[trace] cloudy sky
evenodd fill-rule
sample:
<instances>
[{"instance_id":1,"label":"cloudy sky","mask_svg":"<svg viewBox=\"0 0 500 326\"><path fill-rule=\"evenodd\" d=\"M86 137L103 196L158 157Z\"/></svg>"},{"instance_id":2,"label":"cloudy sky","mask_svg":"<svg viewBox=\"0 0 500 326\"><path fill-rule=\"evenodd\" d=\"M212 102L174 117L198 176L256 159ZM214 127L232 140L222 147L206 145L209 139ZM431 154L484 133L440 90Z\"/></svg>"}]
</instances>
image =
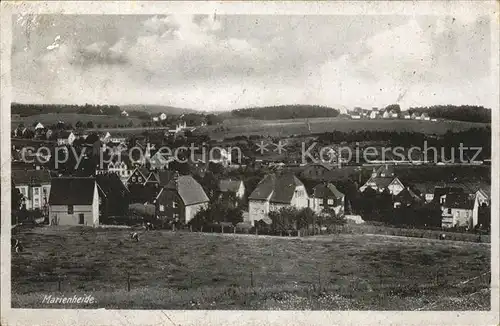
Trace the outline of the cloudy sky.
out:
<instances>
[{"instance_id":1,"label":"cloudy sky","mask_svg":"<svg viewBox=\"0 0 500 326\"><path fill-rule=\"evenodd\" d=\"M403 107L439 104L467 104L493 106L496 100L490 78L490 27L488 19L479 17L409 16L236 16L173 15L168 16L97 16L44 15L14 17L12 64L13 101L25 103L159 104L206 110L221 110L253 106L287 104L314 104L351 108L355 106L370 107L398 103Z\"/></svg>"}]
</instances>

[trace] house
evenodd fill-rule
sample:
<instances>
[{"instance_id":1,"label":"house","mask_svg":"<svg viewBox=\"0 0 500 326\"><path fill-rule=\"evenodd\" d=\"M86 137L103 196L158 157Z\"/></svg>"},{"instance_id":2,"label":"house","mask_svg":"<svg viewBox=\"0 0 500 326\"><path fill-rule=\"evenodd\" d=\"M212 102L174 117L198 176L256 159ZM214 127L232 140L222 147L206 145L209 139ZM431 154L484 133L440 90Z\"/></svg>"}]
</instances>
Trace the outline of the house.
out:
<instances>
[{"instance_id":1,"label":"house","mask_svg":"<svg viewBox=\"0 0 500 326\"><path fill-rule=\"evenodd\" d=\"M377 119L379 116L378 109L374 110L373 109L370 113L369 118L372 119Z\"/></svg>"},{"instance_id":2,"label":"house","mask_svg":"<svg viewBox=\"0 0 500 326\"><path fill-rule=\"evenodd\" d=\"M414 112L411 117L411 119L416 120L421 120L421 115L419 114L420 113Z\"/></svg>"},{"instance_id":3,"label":"house","mask_svg":"<svg viewBox=\"0 0 500 326\"><path fill-rule=\"evenodd\" d=\"M111 216L125 216L128 210L128 206L130 202L130 193L129 191L122 182L120 178L117 174L102 174L96 176L96 180L99 194L99 219L102 221Z\"/></svg>"},{"instance_id":4,"label":"house","mask_svg":"<svg viewBox=\"0 0 500 326\"><path fill-rule=\"evenodd\" d=\"M320 183L313 188L313 195L310 199L309 203L309 207L314 211L319 214L325 213L325 211L330 210L335 212L335 216L339 217L344 215L345 199L345 195L341 192L331 183Z\"/></svg>"},{"instance_id":5,"label":"house","mask_svg":"<svg viewBox=\"0 0 500 326\"><path fill-rule=\"evenodd\" d=\"M394 208L401 207L407 207L413 205L414 203L418 203L422 201L423 199L418 196L411 188L407 187L406 187L395 196L394 195L393 202Z\"/></svg>"},{"instance_id":6,"label":"house","mask_svg":"<svg viewBox=\"0 0 500 326\"><path fill-rule=\"evenodd\" d=\"M121 111L121 116L124 117L128 117L129 115L129 113L124 110Z\"/></svg>"},{"instance_id":7,"label":"house","mask_svg":"<svg viewBox=\"0 0 500 326\"><path fill-rule=\"evenodd\" d=\"M127 155L115 155L110 158L103 159L103 168L98 167L96 170L96 175L105 174L114 174L118 175L124 186L134 170L132 163Z\"/></svg>"},{"instance_id":8,"label":"house","mask_svg":"<svg viewBox=\"0 0 500 326\"><path fill-rule=\"evenodd\" d=\"M132 184L136 184L145 185L146 182L150 173L150 172L147 168L143 167L137 167L132 172L127 180L127 186L131 185Z\"/></svg>"},{"instance_id":9,"label":"house","mask_svg":"<svg viewBox=\"0 0 500 326\"><path fill-rule=\"evenodd\" d=\"M381 166L377 169L374 168L371 176L368 180L364 185L360 187L360 191L363 192L368 188L371 188L378 192L382 192L386 190L393 195L397 195L405 188L401 181L394 175L394 169L392 165L385 165Z\"/></svg>"},{"instance_id":10,"label":"house","mask_svg":"<svg viewBox=\"0 0 500 326\"><path fill-rule=\"evenodd\" d=\"M226 179L224 180L220 180L219 185L219 191L223 194L231 194L235 196L235 197L242 200L245 194L245 186L242 180L236 180Z\"/></svg>"},{"instance_id":11,"label":"house","mask_svg":"<svg viewBox=\"0 0 500 326\"><path fill-rule=\"evenodd\" d=\"M97 184L95 178L87 178L70 177L66 178L53 178L51 184L51 191L49 199L49 217L52 225L86 225L95 227L99 225L99 194Z\"/></svg>"},{"instance_id":12,"label":"house","mask_svg":"<svg viewBox=\"0 0 500 326\"><path fill-rule=\"evenodd\" d=\"M394 119L397 119L399 116L398 112L394 111L390 111L390 117Z\"/></svg>"},{"instance_id":13,"label":"house","mask_svg":"<svg viewBox=\"0 0 500 326\"><path fill-rule=\"evenodd\" d=\"M319 163L314 163L307 165L301 173L302 178L313 179L323 179L328 171L331 171L333 168L333 164Z\"/></svg>"},{"instance_id":14,"label":"house","mask_svg":"<svg viewBox=\"0 0 500 326\"><path fill-rule=\"evenodd\" d=\"M64 130L60 132L59 133L57 137L57 143L59 146L68 145L72 145L76 137L72 131Z\"/></svg>"},{"instance_id":15,"label":"house","mask_svg":"<svg viewBox=\"0 0 500 326\"><path fill-rule=\"evenodd\" d=\"M350 115L351 119L353 119L357 120L361 119L361 115L357 113L353 113Z\"/></svg>"},{"instance_id":16,"label":"house","mask_svg":"<svg viewBox=\"0 0 500 326\"><path fill-rule=\"evenodd\" d=\"M35 127L35 130L43 129L45 128L42 123L38 122Z\"/></svg>"},{"instance_id":17,"label":"house","mask_svg":"<svg viewBox=\"0 0 500 326\"><path fill-rule=\"evenodd\" d=\"M159 170L168 169L169 165L175 159L171 156L167 155L169 153L162 153L162 151L157 151L150 157L149 162L151 171L152 170Z\"/></svg>"},{"instance_id":18,"label":"house","mask_svg":"<svg viewBox=\"0 0 500 326\"><path fill-rule=\"evenodd\" d=\"M484 187L477 190L474 197L473 212L473 220L478 222L477 223L484 226L488 225L488 221L483 221L481 217L482 210L489 209L491 204L490 201L490 196L491 198L489 186L488 188Z\"/></svg>"},{"instance_id":19,"label":"house","mask_svg":"<svg viewBox=\"0 0 500 326\"><path fill-rule=\"evenodd\" d=\"M460 227L464 227L470 229L477 225L478 221L474 219L473 212L473 208L474 202L469 198L468 194L462 193L450 193L445 195L446 196L442 206L442 227L445 228Z\"/></svg>"},{"instance_id":20,"label":"house","mask_svg":"<svg viewBox=\"0 0 500 326\"><path fill-rule=\"evenodd\" d=\"M405 113L403 117L404 117L405 120L408 120L412 118L410 114L409 113Z\"/></svg>"},{"instance_id":21,"label":"house","mask_svg":"<svg viewBox=\"0 0 500 326\"><path fill-rule=\"evenodd\" d=\"M208 206L209 200L201 185L190 175L179 176L175 175L166 186L162 188L155 200L156 212L157 217L165 221L169 222L186 224L193 219L199 210Z\"/></svg>"},{"instance_id":22,"label":"house","mask_svg":"<svg viewBox=\"0 0 500 326\"><path fill-rule=\"evenodd\" d=\"M382 118L386 119L391 118L391 113L390 115L389 111L384 111L383 116L382 114Z\"/></svg>"},{"instance_id":23,"label":"house","mask_svg":"<svg viewBox=\"0 0 500 326\"><path fill-rule=\"evenodd\" d=\"M268 214L272 211L277 211L284 207L292 206L298 208L306 208L309 204L309 198L305 186L295 175L287 173L279 175L275 174L268 174L261 180L255 189L248 198L249 202L249 219L253 226L255 222L269 217Z\"/></svg>"},{"instance_id":24,"label":"house","mask_svg":"<svg viewBox=\"0 0 500 326\"><path fill-rule=\"evenodd\" d=\"M166 120L167 116L165 113L161 113L159 116L159 119L162 121Z\"/></svg>"},{"instance_id":25,"label":"house","mask_svg":"<svg viewBox=\"0 0 500 326\"><path fill-rule=\"evenodd\" d=\"M32 170L22 170L12 169L11 174L12 181L14 185L20 192L22 196L22 205L28 210L32 210L39 209L43 211L48 208L48 202L51 190L51 176L49 171L40 169Z\"/></svg>"},{"instance_id":26,"label":"house","mask_svg":"<svg viewBox=\"0 0 500 326\"><path fill-rule=\"evenodd\" d=\"M436 186L434 190L434 193L432 201L442 206L443 206L446 200L447 195L450 194L461 194L465 193L463 187L456 186L452 186L448 185L449 186Z\"/></svg>"},{"instance_id":27,"label":"house","mask_svg":"<svg viewBox=\"0 0 500 326\"><path fill-rule=\"evenodd\" d=\"M420 197L426 202L428 203L432 202L434 198L435 186L434 184L428 183L420 183L418 184L414 184L414 189L418 192L420 193Z\"/></svg>"},{"instance_id":28,"label":"house","mask_svg":"<svg viewBox=\"0 0 500 326\"><path fill-rule=\"evenodd\" d=\"M105 143L103 147L106 151L107 149L111 155L119 155L123 152L127 150L127 144L124 142L116 142L110 141L106 143Z\"/></svg>"},{"instance_id":29,"label":"house","mask_svg":"<svg viewBox=\"0 0 500 326\"><path fill-rule=\"evenodd\" d=\"M427 113L424 112L421 116L421 120L429 121L430 119L430 118Z\"/></svg>"},{"instance_id":30,"label":"house","mask_svg":"<svg viewBox=\"0 0 500 326\"><path fill-rule=\"evenodd\" d=\"M153 122L158 122L159 121L159 117L154 117L152 118Z\"/></svg>"}]
</instances>

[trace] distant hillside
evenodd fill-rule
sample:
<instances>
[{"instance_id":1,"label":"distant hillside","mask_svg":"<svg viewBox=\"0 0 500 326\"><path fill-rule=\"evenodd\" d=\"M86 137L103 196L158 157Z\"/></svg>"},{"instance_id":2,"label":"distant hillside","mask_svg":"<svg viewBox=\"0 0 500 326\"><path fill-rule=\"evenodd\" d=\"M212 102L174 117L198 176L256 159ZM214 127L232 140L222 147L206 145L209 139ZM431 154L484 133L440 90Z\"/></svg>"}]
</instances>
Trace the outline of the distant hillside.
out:
<instances>
[{"instance_id":1,"label":"distant hillside","mask_svg":"<svg viewBox=\"0 0 500 326\"><path fill-rule=\"evenodd\" d=\"M250 118L262 120L292 119L303 118L335 117L339 116L339 111L329 107L313 105L283 105L279 106L273 106L249 108L233 110L232 113L234 117L241 118Z\"/></svg>"},{"instance_id":2,"label":"distant hillside","mask_svg":"<svg viewBox=\"0 0 500 326\"><path fill-rule=\"evenodd\" d=\"M173 107L171 106L157 105L139 104L137 105L121 105L120 107L128 111L142 111L147 112L153 115L164 113L168 115L177 115L191 113L196 113L199 111L185 108Z\"/></svg>"},{"instance_id":3,"label":"distant hillside","mask_svg":"<svg viewBox=\"0 0 500 326\"><path fill-rule=\"evenodd\" d=\"M437 106L423 107L413 107L408 109L410 113L416 112L420 113L427 112L431 118L437 118L441 119L461 121L476 122L491 123L491 110L481 106L461 105L463 106L443 105L435 105Z\"/></svg>"}]
</instances>

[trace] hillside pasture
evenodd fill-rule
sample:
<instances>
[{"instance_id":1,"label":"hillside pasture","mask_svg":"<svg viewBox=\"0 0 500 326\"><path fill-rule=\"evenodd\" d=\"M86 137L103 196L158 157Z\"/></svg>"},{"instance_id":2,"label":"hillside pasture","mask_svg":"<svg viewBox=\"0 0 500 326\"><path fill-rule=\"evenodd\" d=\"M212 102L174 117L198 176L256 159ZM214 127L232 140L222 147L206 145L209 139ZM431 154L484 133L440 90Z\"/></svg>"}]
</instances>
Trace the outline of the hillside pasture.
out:
<instances>
[{"instance_id":1,"label":"hillside pasture","mask_svg":"<svg viewBox=\"0 0 500 326\"><path fill-rule=\"evenodd\" d=\"M403 310L490 310L489 282L490 260L490 246L485 244L396 237L349 234L302 238L180 232L157 230L141 233L139 242L133 242L129 235L132 229L61 227L22 228L16 236L26 246L23 253L12 253L12 308L63 308L59 306L41 303L44 295L58 295L91 294L98 302L80 308L135 309L226 309ZM69 308L78 306L64 305Z\"/></svg>"},{"instance_id":2,"label":"hillside pasture","mask_svg":"<svg viewBox=\"0 0 500 326\"><path fill-rule=\"evenodd\" d=\"M406 120L353 120L342 118L315 118L307 119L269 120L259 120L243 118L241 119L228 119L221 125L199 128L194 132L207 134L211 137L217 139L229 138L241 135L249 136L252 135L258 135L274 137L286 137L294 135L315 134L334 131L347 132L361 130L373 131L418 132L426 134L442 135L448 131L457 132L467 130L471 128L480 128L488 126L490 124L456 121L441 120L436 122L428 121ZM309 121L310 131L306 122Z\"/></svg>"}]
</instances>

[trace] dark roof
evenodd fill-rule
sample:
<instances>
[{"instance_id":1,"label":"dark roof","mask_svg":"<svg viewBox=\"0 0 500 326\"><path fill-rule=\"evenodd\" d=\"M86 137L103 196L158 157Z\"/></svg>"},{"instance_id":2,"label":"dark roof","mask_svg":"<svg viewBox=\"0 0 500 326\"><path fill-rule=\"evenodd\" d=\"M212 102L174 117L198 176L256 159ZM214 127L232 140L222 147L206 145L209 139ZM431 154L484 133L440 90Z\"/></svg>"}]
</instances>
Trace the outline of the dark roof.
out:
<instances>
[{"instance_id":1,"label":"dark roof","mask_svg":"<svg viewBox=\"0 0 500 326\"><path fill-rule=\"evenodd\" d=\"M332 183L321 183L314 187L314 197L319 198L328 197L331 195L338 199L342 198L345 195L337 189Z\"/></svg>"},{"instance_id":2,"label":"dark roof","mask_svg":"<svg viewBox=\"0 0 500 326\"><path fill-rule=\"evenodd\" d=\"M51 176L49 170L22 170L12 169L11 174L12 180L16 186L27 185L31 183L36 184L50 184L51 180Z\"/></svg>"},{"instance_id":3,"label":"dark roof","mask_svg":"<svg viewBox=\"0 0 500 326\"><path fill-rule=\"evenodd\" d=\"M281 203L289 203L293 197L295 190L297 186L305 186L295 175L287 173L279 175L271 174L265 176L259 183L256 188L249 197L249 199L256 200L266 200L269 198L270 202Z\"/></svg>"},{"instance_id":4,"label":"dark roof","mask_svg":"<svg viewBox=\"0 0 500 326\"><path fill-rule=\"evenodd\" d=\"M376 172L379 177L383 174L385 174L385 177L390 176L394 176L394 166L389 164L385 164L377 168Z\"/></svg>"},{"instance_id":5,"label":"dark roof","mask_svg":"<svg viewBox=\"0 0 500 326\"><path fill-rule=\"evenodd\" d=\"M233 180L228 179L224 180L221 180L219 184L219 190L222 192L231 192L235 193L239 190L241 182L243 181L239 180Z\"/></svg>"},{"instance_id":6,"label":"dark roof","mask_svg":"<svg viewBox=\"0 0 500 326\"><path fill-rule=\"evenodd\" d=\"M438 201L441 196L447 194L460 193L458 194L464 193L464 189L460 187L436 187L434 191L434 200L437 201Z\"/></svg>"},{"instance_id":7,"label":"dark roof","mask_svg":"<svg viewBox=\"0 0 500 326\"><path fill-rule=\"evenodd\" d=\"M173 177L175 172L167 170L161 170L163 171L158 171L159 185L162 186L166 186Z\"/></svg>"},{"instance_id":8,"label":"dark roof","mask_svg":"<svg viewBox=\"0 0 500 326\"><path fill-rule=\"evenodd\" d=\"M58 133L58 138L63 138L65 139L69 137L69 135L73 132L70 130L63 130Z\"/></svg>"},{"instance_id":9,"label":"dark roof","mask_svg":"<svg viewBox=\"0 0 500 326\"><path fill-rule=\"evenodd\" d=\"M164 188L171 190L176 191L186 206L201 203L208 202L209 200L201 185L190 175L183 175L176 178L171 179L167 186Z\"/></svg>"},{"instance_id":10,"label":"dark roof","mask_svg":"<svg viewBox=\"0 0 500 326\"><path fill-rule=\"evenodd\" d=\"M100 174L96 176L96 181L98 185L105 195L108 196L111 194L115 195L119 194L123 195L130 192L125 186L118 175L113 173L109 174Z\"/></svg>"},{"instance_id":11,"label":"dark roof","mask_svg":"<svg viewBox=\"0 0 500 326\"><path fill-rule=\"evenodd\" d=\"M474 202L469 198L468 194L462 193L451 193L446 195L446 199L444 205L444 207L449 208L468 209L472 209L473 207Z\"/></svg>"},{"instance_id":12,"label":"dark roof","mask_svg":"<svg viewBox=\"0 0 500 326\"><path fill-rule=\"evenodd\" d=\"M91 205L93 201L95 183L96 183L94 178L85 178L70 177L66 178L52 178L51 187L49 198L49 205Z\"/></svg>"},{"instance_id":13,"label":"dark roof","mask_svg":"<svg viewBox=\"0 0 500 326\"><path fill-rule=\"evenodd\" d=\"M374 182L377 186L378 188L383 189L387 188L388 185L395 179L397 179L394 177L375 177L370 179L370 181Z\"/></svg>"}]
</instances>

